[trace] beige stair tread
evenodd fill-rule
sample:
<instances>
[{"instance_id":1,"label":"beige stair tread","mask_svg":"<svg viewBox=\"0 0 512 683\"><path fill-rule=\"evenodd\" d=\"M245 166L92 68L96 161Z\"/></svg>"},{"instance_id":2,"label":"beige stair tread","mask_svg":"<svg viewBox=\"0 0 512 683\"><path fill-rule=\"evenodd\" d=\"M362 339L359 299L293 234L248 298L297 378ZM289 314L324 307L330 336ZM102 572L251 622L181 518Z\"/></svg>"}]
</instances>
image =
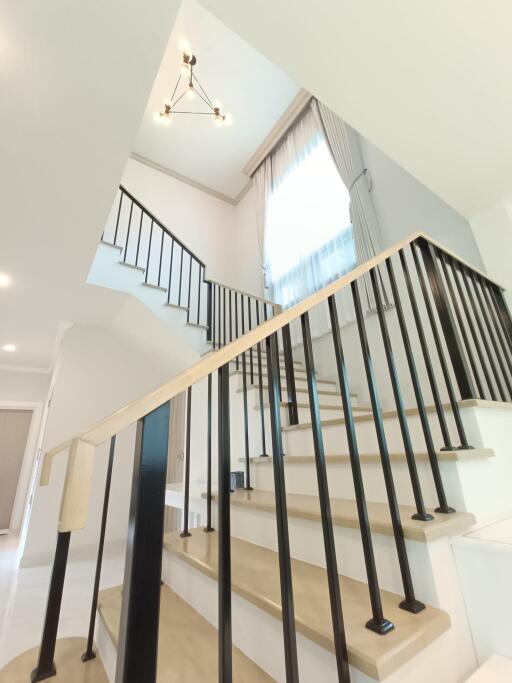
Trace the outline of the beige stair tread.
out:
<instances>
[{"instance_id":1,"label":"beige stair tread","mask_svg":"<svg viewBox=\"0 0 512 683\"><path fill-rule=\"evenodd\" d=\"M218 630L209 623L195 610L168 587L164 585L161 592L158 663L157 680L163 683L218 683ZM118 586L100 592L98 608L114 644L117 648L121 608L122 588ZM274 680L269 676L237 648L233 646L233 680L238 683L269 683Z\"/></svg>"},{"instance_id":2,"label":"beige stair tread","mask_svg":"<svg viewBox=\"0 0 512 683\"><path fill-rule=\"evenodd\" d=\"M383 637L365 629L365 623L371 615L367 584L342 576L340 582L348 650L350 663L371 677L381 680L400 667L450 627L449 615L441 610L429 607L416 616L397 607L402 597L388 591L381 591L384 615L395 624L395 629ZM232 590L277 618L281 619L281 607L278 556L274 551L231 537L231 556ZM293 588L297 631L330 651L334 651L328 590L325 569L292 558ZM218 537L216 532L205 534L202 529L193 529L191 537L182 540L177 533L165 536L165 546L167 550L212 578L217 580L218 560Z\"/></svg>"},{"instance_id":3,"label":"beige stair tread","mask_svg":"<svg viewBox=\"0 0 512 683\"><path fill-rule=\"evenodd\" d=\"M86 638L77 637L57 638L54 661L56 665L57 675L48 679L54 683L108 683L108 679L100 658L98 657L83 663L80 658L86 649L87 643ZM27 683L30 679L30 674L36 666L41 646L37 646L19 655L8 663L0 672L0 683Z\"/></svg>"},{"instance_id":4,"label":"beige stair tread","mask_svg":"<svg viewBox=\"0 0 512 683\"><path fill-rule=\"evenodd\" d=\"M476 448L474 449L443 451L437 451L437 458L440 462L461 461L489 458L495 456L493 449ZM284 461L286 465L314 464L315 460L314 455L294 455L288 454ZM350 456L347 454L332 454L325 456L327 464L350 464ZM359 458L362 463L380 464L381 460L380 454L372 453L360 453ZM390 458L392 462L403 463L407 461L405 453L390 453ZM256 464L267 464L272 462L272 457L265 458L253 456L250 461ZM429 458L426 452L414 453L416 461L424 462L428 462ZM240 461L246 461L242 457Z\"/></svg>"},{"instance_id":5,"label":"beige stair tread","mask_svg":"<svg viewBox=\"0 0 512 683\"><path fill-rule=\"evenodd\" d=\"M317 377L317 384L325 384L329 385L336 386L336 381L328 379L322 379L321 377ZM230 371L230 376L242 375L243 371L240 369L235 369ZM258 367L257 361L253 363L253 374L257 377ZM297 377L296 375L295 380L305 382L307 381L307 377ZM249 374L250 372L250 361L248 365L246 362L246 373ZM281 379L286 381L286 374L281 371ZM263 365L262 368L263 371Z\"/></svg>"},{"instance_id":6,"label":"beige stair tread","mask_svg":"<svg viewBox=\"0 0 512 683\"><path fill-rule=\"evenodd\" d=\"M319 389L318 392L319 396L325 395L338 397L341 405L341 397L339 391L336 391L324 389ZM308 395L308 389L305 387L303 388L296 386L296 394L304 394ZM248 385L248 389L256 389L260 386L255 382L254 384ZM263 384L262 388L266 391L268 391L268 384ZM351 391L350 396L357 399L357 393L352 393ZM238 388L235 393L241 393L243 390L243 388ZM284 386L283 391L285 395L286 389Z\"/></svg>"},{"instance_id":7,"label":"beige stair tread","mask_svg":"<svg viewBox=\"0 0 512 683\"><path fill-rule=\"evenodd\" d=\"M331 410L339 412L342 409L341 402L340 405L324 404L320 403L319 407L322 410ZM352 406L352 411L358 413L371 413L371 407L367 406ZM310 409L310 404L306 402L297 402L297 408L301 409ZM281 402L281 407L288 407L288 403L284 401ZM268 403L266 403L264 407L268 407ZM355 393L350 395L355 396Z\"/></svg>"},{"instance_id":8,"label":"beige stair tread","mask_svg":"<svg viewBox=\"0 0 512 683\"><path fill-rule=\"evenodd\" d=\"M428 542L443 537L461 533L469 529L476 521L474 515L464 512L458 512L451 514L437 514L429 510L435 516L432 521L422 522L411 518L416 511L413 506L401 505L399 507L404 534L406 538L423 542ZM237 489L230 496L231 506L242 506L274 513L275 509L275 499L273 491ZM287 507L289 516L320 521L319 497L308 495L287 493ZM335 498L331 498L331 511L334 524L341 527L360 528L355 500ZM372 531L392 536L393 532L388 503L367 501L368 514Z\"/></svg>"},{"instance_id":9,"label":"beige stair tread","mask_svg":"<svg viewBox=\"0 0 512 683\"><path fill-rule=\"evenodd\" d=\"M281 427L285 431L304 430L311 429L311 422L304 422L296 425L288 425ZM329 419L321 420L322 427L327 427L345 424L345 418L341 417ZM371 410L367 414L354 416L354 422L362 422L373 421L373 414ZM381 415L382 419L392 419L396 418L398 414L396 410L389 410L385 411L381 411ZM419 413L418 408L405 408L405 415L409 417L418 415ZM425 409L427 413L433 413L437 410L434 405L426 405ZM444 404L444 410L451 410L450 404ZM319 391L319 395L323 392Z\"/></svg>"}]
</instances>

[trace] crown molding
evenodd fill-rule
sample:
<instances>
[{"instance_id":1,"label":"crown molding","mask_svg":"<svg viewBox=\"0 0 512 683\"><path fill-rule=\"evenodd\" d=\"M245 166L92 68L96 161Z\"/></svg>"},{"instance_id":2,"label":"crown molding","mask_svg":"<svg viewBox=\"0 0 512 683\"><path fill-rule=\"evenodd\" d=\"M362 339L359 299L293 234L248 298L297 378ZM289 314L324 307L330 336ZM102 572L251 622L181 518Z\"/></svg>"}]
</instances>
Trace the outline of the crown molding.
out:
<instances>
[{"instance_id":1,"label":"crown molding","mask_svg":"<svg viewBox=\"0 0 512 683\"><path fill-rule=\"evenodd\" d=\"M305 108L313 96L307 90L301 89L297 95L271 130L262 143L242 170L242 172L251 177L261 163L283 137Z\"/></svg>"},{"instance_id":2,"label":"crown molding","mask_svg":"<svg viewBox=\"0 0 512 683\"><path fill-rule=\"evenodd\" d=\"M146 157L135 152L130 153L131 158L153 169L161 172L179 181L189 185L199 190L209 194L219 199L232 205L236 205L237 199L228 196L177 172ZM244 187L242 192L246 191Z\"/></svg>"}]
</instances>

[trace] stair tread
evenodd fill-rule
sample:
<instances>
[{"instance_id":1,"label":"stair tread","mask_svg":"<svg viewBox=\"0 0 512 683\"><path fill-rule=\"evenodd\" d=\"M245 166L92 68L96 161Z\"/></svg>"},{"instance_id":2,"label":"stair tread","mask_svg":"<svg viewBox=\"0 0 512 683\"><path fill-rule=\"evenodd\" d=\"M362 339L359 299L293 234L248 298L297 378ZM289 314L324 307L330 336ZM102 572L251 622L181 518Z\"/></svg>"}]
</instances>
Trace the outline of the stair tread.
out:
<instances>
[{"instance_id":1,"label":"stair tread","mask_svg":"<svg viewBox=\"0 0 512 683\"><path fill-rule=\"evenodd\" d=\"M451 623L447 613L429 606L417 616L402 610L397 606L403 597L388 591L381 591L385 616L395 624L395 629L385 636L377 635L364 627L371 614L367 584L344 576L340 576L343 610L350 663L370 676L380 680L391 674L449 628ZM232 590L276 618L281 619L281 604L278 557L277 552L231 537L231 558ZM297 631L330 651L334 651L329 598L325 569L292 558L295 617ZM213 579L218 579L218 537L216 531L205 535L202 529L192 530L191 538L181 539L177 533L166 535L164 545L167 550Z\"/></svg>"},{"instance_id":2,"label":"stair tread","mask_svg":"<svg viewBox=\"0 0 512 683\"><path fill-rule=\"evenodd\" d=\"M494 457L494 452L492 449L480 448L448 451L437 451L437 459L440 461L462 461ZM315 455L295 455L288 453L284 461L286 465L314 464L315 460ZM348 464L351 457L347 454L330 454L325 456L326 464ZM377 453L360 453L359 458L361 462L372 463L380 463L382 457ZM396 462L406 462L406 457L404 452L398 453L390 453L390 460ZM264 458L257 456L252 456L251 462L264 465L272 462L272 457ZM427 452L417 452L414 454L417 461L424 461L428 462L429 458ZM245 461L245 459L240 459L240 461Z\"/></svg>"},{"instance_id":3,"label":"stair tread","mask_svg":"<svg viewBox=\"0 0 512 683\"><path fill-rule=\"evenodd\" d=\"M409 539L424 542L429 542L442 537L458 534L468 530L476 521L474 515L464 512L458 512L451 514L435 514L432 509L428 511L434 515L433 521L424 522L411 519L416 509L409 505L399 505L404 536ZM230 495L231 506L241 506L271 512L275 511L274 491L257 490L247 491L239 488ZM286 493L288 516L320 521L319 497L310 495ZM330 498L333 523L338 526L353 528L359 528L359 522L356 503L354 499ZM372 532L392 535L393 531L388 504L379 502L367 501L368 515Z\"/></svg>"},{"instance_id":4,"label":"stair tread","mask_svg":"<svg viewBox=\"0 0 512 683\"><path fill-rule=\"evenodd\" d=\"M341 404L341 397L339 391L334 391L326 389L318 389L318 393L321 397L321 395L335 396L340 399L340 406ZM296 386L296 394L308 394L307 386L303 388ZM353 398L357 398L357 393L351 391L350 396ZM256 384L249 385L248 388L258 388L259 385L255 383ZM264 390L268 390L268 385L264 383L263 388ZM235 391L240 394L244 389L240 388ZM286 390L284 388L284 393Z\"/></svg>"},{"instance_id":5,"label":"stair tread","mask_svg":"<svg viewBox=\"0 0 512 683\"><path fill-rule=\"evenodd\" d=\"M327 384L331 385L336 386L335 380L325 379L320 378L322 377L317 376L317 384ZM238 375L242 375L244 371L240 370L242 369L236 370L237 369L229 371L231 376ZM307 381L307 377L295 377L296 381ZM281 378L286 380L286 374L283 372L281 372ZM258 366L257 362L255 364L254 362L255 374Z\"/></svg>"},{"instance_id":6,"label":"stair tread","mask_svg":"<svg viewBox=\"0 0 512 683\"><path fill-rule=\"evenodd\" d=\"M218 677L217 652L218 630L167 586L163 585L161 591L160 620L157 681L168 683L181 683L196 681L217 683ZM117 647L121 609L122 587L119 586L100 591L98 608L113 642ZM237 648L233 646L233 665L234 681L253 683L269 683L274 680L269 676Z\"/></svg>"},{"instance_id":7,"label":"stair tread","mask_svg":"<svg viewBox=\"0 0 512 683\"><path fill-rule=\"evenodd\" d=\"M286 425L282 426L283 431L290 431L311 429L312 423L310 422L303 422L296 425ZM335 426L345 424L345 417L339 417L337 418L323 419L321 422L322 427ZM373 421L373 413L370 408L367 414L354 416L354 422L360 422ZM397 410L382 410L381 415L382 419L394 418L398 416ZM414 416L419 415L418 409L413 407L414 408L405 408L405 416ZM436 407L433 405L426 405L425 409L427 413L432 413L436 411ZM444 408L446 410L451 410L451 406L445 403Z\"/></svg>"}]
</instances>

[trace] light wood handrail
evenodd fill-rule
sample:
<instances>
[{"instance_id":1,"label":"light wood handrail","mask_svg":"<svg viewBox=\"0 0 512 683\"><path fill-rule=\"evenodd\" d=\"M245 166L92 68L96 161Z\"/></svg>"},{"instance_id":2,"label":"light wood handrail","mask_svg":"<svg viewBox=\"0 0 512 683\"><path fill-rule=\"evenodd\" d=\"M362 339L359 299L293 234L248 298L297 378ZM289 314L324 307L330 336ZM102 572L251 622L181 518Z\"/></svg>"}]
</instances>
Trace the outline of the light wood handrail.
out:
<instances>
[{"instance_id":1,"label":"light wood handrail","mask_svg":"<svg viewBox=\"0 0 512 683\"><path fill-rule=\"evenodd\" d=\"M416 240L422 238L460 263L474 271L499 288L504 289L501 285L423 232L417 231L341 277L297 304L285 310L241 337L202 359L192 366L152 391L120 408L109 416L100 421L91 429L75 438L92 445L97 446L187 389L263 340L365 274ZM67 440L45 453L40 485L49 484L52 458L69 447L71 441Z\"/></svg>"}]
</instances>

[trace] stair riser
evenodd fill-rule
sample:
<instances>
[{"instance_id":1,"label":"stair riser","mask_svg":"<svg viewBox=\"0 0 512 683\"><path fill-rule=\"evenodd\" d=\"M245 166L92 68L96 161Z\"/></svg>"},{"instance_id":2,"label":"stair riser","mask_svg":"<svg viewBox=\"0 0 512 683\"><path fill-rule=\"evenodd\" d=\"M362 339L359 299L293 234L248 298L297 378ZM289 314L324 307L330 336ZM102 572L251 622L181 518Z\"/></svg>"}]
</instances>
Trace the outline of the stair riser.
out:
<instances>
[{"instance_id":1,"label":"stair riser","mask_svg":"<svg viewBox=\"0 0 512 683\"><path fill-rule=\"evenodd\" d=\"M319 380L317 383L318 389L328 391L337 392L337 385L330 382ZM307 390L307 381L305 377L295 377L295 383L296 389ZM253 368L253 383L258 387L258 367L256 362ZM281 382L284 396L286 394L286 377L283 372L281 375ZM242 373L238 374L238 373L232 376L238 378L238 384L237 388L242 388L243 384ZM262 367L262 376L264 385L268 385L268 376L265 370ZM247 380L248 386L251 382L250 365L247 363Z\"/></svg>"},{"instance_id":2,"label":"stair riser","mask_svg":"<svg viewBox=\"0 0 512 683\"><path fill-rule=\"evenodd\" d=\"M315 463L292 464L293 455L287 455L285 459L286 466L286 487L288 493L318 496L318 492ZM355 499L352 473L350 463L329 463L327 467L330 496L336 498ZM384 483L382 467L379 462L363 463L362 468L366 499L376 502L387 502L387 495ZM451 505L460 511L466 511L466 502L461 494L461 488L458 473L458 462L441 462L440 467L447 497ZM392 466L397 497L399 504L414 505L414 500L409 471L406 462L393 462ZM417 466L424 502L427 507L436 507L438 503L430 466L427 461L418 461ZM251 477L254 488L265 490L274 490L273 468L271 463L266 464L252 463Z\"/></svg>"},{"instance_id":3,"label":"stair riser","mask_svg":"<svg viewBox=\"0 0 512 683\"><path fill-rule=\"evenodd\" d=\"M464 608L459 605L457 614L451 614L453 624L462 628L452 628L432 643L424 650L385 679L385 683L429 683L435 680L445 683L460 683L475 668L476 663L469 632L464 622L459 625ZM285 683L286 679L284 668L282 622L235 593L232 593L233 642L279 683ZM178 558L164 551L163 580L179 595L213 624L217 625L218 582ZM297 646L300 680L307 682L337 683L338 679L334 655L297 632ZM351 683L374 683L375 679L350 666ZM457 657L452 656L457 651Z\"/></svg>"},{"instance_id":4,"label":"stair riser","mask_svg":"<svg viewBox=\"0 0 512 683\"><path fill-rule=\"evenodd\" d=\"M331 385L326 391L337 393L319 394L320 404L337 406L342 407L341 397L335 387ZM248 386L248 396L249 406L259 409L259 390L257 386ZM307 390L305 391L297 391L297 403L308 403L309 399ZM264 405L268 406L268 392L266 388L266 380L264 379L265 386L263 391ZM282 401L287 402L287 397L286 385L283 381L282 390ZM352 404L357 406L357 399L354 395L352 398ZM241 385L236 384L236 388L233 384L234 391L241 389ZM310 414L306 411L305 416ZM309 416L306 421L310 421Z\"/></svg>"},{"instance_id":5,"label":"stair riser","mask_svg":"<svg viewBox=\"0 0 512 683\"><path fill-rule=\"evenodd\" d=\"M348 452L348 444L345 424L322 424L322 433L325 452L329 454ZM297 455L313 453L313 438L311 428L284 431L284 442L286 451ZM375 426L373 420L356 422L356 431L358 447L360 452L379 452ZM395 415L384 420L385 435L389 452L403 452L404 444L398 419ZM408 417L409 432L414 448L419 452L425 452L425 443L420 420L417 414ZM438 450L444 445L435 413L429 413L429 421L435 448ZM459 445L458 441L453 433L453 446ZM450 422L451 422L451 415L447 415Z\"/></svg>"}]
</instances>

